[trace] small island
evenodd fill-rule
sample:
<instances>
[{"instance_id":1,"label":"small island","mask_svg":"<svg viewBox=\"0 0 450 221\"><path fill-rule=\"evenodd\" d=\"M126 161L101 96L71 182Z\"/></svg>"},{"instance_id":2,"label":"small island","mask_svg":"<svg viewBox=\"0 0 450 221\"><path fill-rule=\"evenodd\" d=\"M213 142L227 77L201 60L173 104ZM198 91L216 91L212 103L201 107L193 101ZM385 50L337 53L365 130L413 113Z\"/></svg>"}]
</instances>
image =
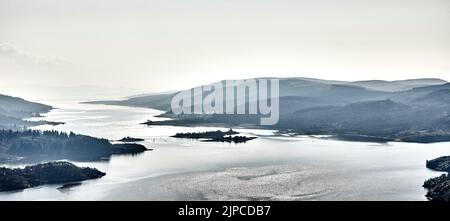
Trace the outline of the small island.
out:
<instances>
[{"instance_id":1,"label":"small island","mask_svg":"<svg viewBox=\"0 0 450 221\"><path fill-rule=\"evenodd\" d=\"M450 172L450 156L444 156L432 160L428 160L426 163L426 167L433 170L445 172Z\"/></svg>"},{"instance_id":2,"label":"small island","mask_svg":"<svg viewBox=\"0 0 450 221\"><path fill-rule=\"evenodd\" d=\"M94 168L84 167L78 167L71 163L67 162L50 162L32 166L28 166L22 169L13 169L0 167L0 191L11 191L20 190L47 184L58 184L78 182L85 180L101 178L107 174Z\"/></svg>"},{"instance_id":3,"label":"small island","mask_svg":"<svg viewBox=\"0 0 450 221\"><path fill-rule=\"evenodd\" d=\"M141 138L135 138L128 136L123 138L117 141L121 142L125 142L127 143L130 142L141 142L145 140Z\"/></svg>"},{"instance_id":4,"label":"small island","mask_svg":"<svg viewBox=\"0 0 450 221\"><path fill-rule=\"evenodd\" d=\"M447 172L447 174L442 174L441 176L429 179L430 180L425 181L423 187L427 189L428 191L426 195L427 199L431 201L450 201L450 177L448 173L450 172L450 156L443 156L426 162L426 167L438 171Z\"/></svg>"},{"instance_id":5,"label":"small island","mask_svg":"<svg viewBox=\"0 0 450 221\"><path fill-rule=\"evenodd\" d=\"M210 131L193 133L187 132L189 133L178 133L171 137L179 138L200 139L205 142L226 142L243 143L256 138L257 137L236 136L231 136L239 134L239 132L234 131L231 129L227 130L229 131L219 131L221 130L214 131Z\"/></svg>"},{"instance_id":6,"label":"small island","mask_svg":"<svg viewBox=\"0 0 450 221\"><path fill-rule=\"evenodd\" d=\"M225 137L211 138L213 139L203 140L205 142L220 142L237 143L244 143L251 140L256 139L256 137L237 136L236 136L223 136Z\"/></svg>"}]
</instances>

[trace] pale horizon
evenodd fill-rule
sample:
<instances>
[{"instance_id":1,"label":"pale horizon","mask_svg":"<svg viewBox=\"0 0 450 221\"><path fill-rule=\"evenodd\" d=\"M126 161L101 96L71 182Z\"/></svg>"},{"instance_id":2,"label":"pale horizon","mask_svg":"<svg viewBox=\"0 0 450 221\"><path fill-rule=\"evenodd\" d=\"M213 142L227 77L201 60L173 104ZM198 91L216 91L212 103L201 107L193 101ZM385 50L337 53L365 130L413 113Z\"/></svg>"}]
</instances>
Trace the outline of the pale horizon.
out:
<instances>
[{"instance_id":1,"label":"pale horizon","mask_svg":"<svg viewBox=\"0 0 450 221\"><path fill-rule=\"evenodd\" d=\"M88 85L109 88L131 88L146 92L159 92L183 89L226 79L239 79L263 77L299 77L349 81L370 80L397 80L423 78L437 78L450 81L450 26L449 1L441 0L386 1L324 0L311 2L307 1L181 1L177 0L163 1L62 1L46 0L37 2L0 0L0 85L44 85L69 87Z\"/></svg>"}]
</instances>

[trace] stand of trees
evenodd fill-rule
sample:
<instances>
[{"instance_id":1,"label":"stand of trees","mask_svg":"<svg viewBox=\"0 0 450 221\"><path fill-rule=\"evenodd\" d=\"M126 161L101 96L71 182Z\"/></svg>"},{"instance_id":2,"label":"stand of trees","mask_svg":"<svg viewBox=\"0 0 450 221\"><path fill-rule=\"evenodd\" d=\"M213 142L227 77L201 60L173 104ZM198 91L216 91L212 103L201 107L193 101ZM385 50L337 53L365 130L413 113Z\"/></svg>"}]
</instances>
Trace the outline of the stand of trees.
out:
<instances>
[{"instance_id":1,"label":"stand of trees","mask_svg":"<svg viewBox=\"0 0 450 221\"><path fill-rule=\"evenodd\" d=\"M0 130L0 157L3 161L14 160L21 158L30 159L37 159L56 160L63 159L85 161L107 159L113 154L130 154L139 153L147 150L144 146L137 144L111 144L107 139L103 139L82 135L75 134L71 132L67 133L53 130L51 131L26 130L22 131L4 130Z\"/></svg>"},{"instance_id":2,"label":"stand of trees","mask_svg":"<svg viewBox=\"0 0 450 221\"><path fill-rule=\"evenodd\" d=\"M83 167L83 168L78 167L71 163L67 162L50 162L48 163L40 164L32 166L28 166L23 169L13 169L0 167L0 191L10 191L23 189L46 184L51 184L73 182L83 181L83 180L100 178L106 175L105 173L101 172L94 168Z\"/></svg>"},{"instance_id":3,"label":"stand of trees","mask_svg":"<svg viewBox=\"0 0 450 221\"><path fill-rule=\"evenodd\" d=\"M239 134L239 133L230 129L229 130L224 132L219 130L215 131L210 131L193 133L189 132L185 133L178 133L171 137L180 138L201 139L207 139L202 141L212 142L226 142L243 143L250 140L254 139L257 137L236 136L230 136L233 135Z\"/></svg>"},{"instance_id":4,"label":"stand of trees","mask_svg":"<svg viewBox=\"0 0 450 221\"><path fill-rule=\"evenodd\" d=\"M423 187L427 189L428 191L426 195L427 198L432 201L450 201L450 175L449 177L450 169L450 156L443 156L426 162L426 167L433 170L438 171L446 172L446 174L442 174L441 176L432 178L424 182Z\"/></svg>"}]
</instances>

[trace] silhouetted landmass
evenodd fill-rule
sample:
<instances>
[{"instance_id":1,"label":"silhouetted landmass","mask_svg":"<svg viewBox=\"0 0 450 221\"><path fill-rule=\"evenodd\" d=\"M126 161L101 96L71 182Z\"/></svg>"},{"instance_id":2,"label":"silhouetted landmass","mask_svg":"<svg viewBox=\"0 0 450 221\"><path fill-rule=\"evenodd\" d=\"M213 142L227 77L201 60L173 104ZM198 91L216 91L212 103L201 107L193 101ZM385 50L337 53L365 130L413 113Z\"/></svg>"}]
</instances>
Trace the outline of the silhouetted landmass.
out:
<instances>
[{"instance_id":1,"label":"silhouetted landmass","mask_svg":"<svg viewBox=\"0 0 450 221\"><path fill-rule=\"evenodd\" d=\"M445 157L440 157L426 162L426 167L434 170L439 171L447 172L447 174L444 174L438 177L432 178L424 182L423 187L427 189L428 191L426 195L427 198L432 201L450 201L450 177L448 173L450 172L450 156L443 156Z\"/></svg>"},{"instance_id":2,"label":"silhouetted landmass","mask_svg":"<svg viewBox=\"0 0 450 221\"><path fill-rule=\"evenodd\" d=\"M426 195L427 199L431 201L450 201L450 178L448 174L442 174L441 176L429 179L430 180L425 181L423 187L427 189L428 191Z\"/></svg>"},{"instance_id":3,"label":"silhouetted landmass","mask_svg":"<svg viewBox=\"0 0 450 221\"><path fill-rule=\"evenodd\" d=\"M387 81L373 80L352 82L295 77L296 78L279 78L280 92L280 103L281 111L296 110L314 106L331 105L340 105L367 100L372 100L387 99L391 97L414 88L447 84L445 80L429 78L393 81ZM172 99L178 92L170 92L153 95L136 96L123 100L97 101L86 102L84 103L143 107L152 108L165 111L170 111L170 103ZM297 100L294 102L286 102L281 104L283 100Z\"/></svg>"},{"instance_id":4,"label":"silhouetted landmass","mask_svg":"<svg viewBox=\"0 0 450 221\"><path fill-rule=\"evenodd\" d=\"M146 95L138 97L134 97L124 100L99 101L95 101L85 102L82 103L89 104L100 104L111 105L128 106L139 107L152 108L162 110L169 110L170 108L170 101L172 97L177 93L171 92L166 94L150 95Z\"/></svg>"},{"instance_id":5,"label":"silhouetted landmass","mask_svg":"<svg viewBox=\"0 0 450 221\"><path fill-rule=\"evenodd\" d=\"M180 119L165 120L159 121L154 121L148 120L140 124L144 124L148 126L164 126L162 125L171 126L203 126L222 127L226 127L241 126L241 125L228 122L220 122L213 119L209 116L197 116L189 117L191 116L187 116ZM232 115L235 116L239 116L237 115Z\"/></svg>"},{"instance_id":6,"label":"silhouetted landmass","mask_svg":"<svg viewBox=\"0 0 450 221\"><path fill-rule=\"evenodd\" d=\"M143 152L147 150L143 145L137 144L112 144L106 139L101 139L88 136L71 133L67 133L55 131L46 131L28 130L22 131L0 130L0 161L4 162L21 160L23 161L56 160L66 159L69 160L88 161L109 159L112 154L135 154Z\"/></svg>"},{"instance_id":7,"label":"silhouetted landmass","mask_svg":"<svg viewBox=\"0 0 450 221\"><path fill-rule=\"evenodd\" d=\"M152 150L153 149L148 149L144 146L139 144L131 143L125 143L123 144L112 144L112 150L111 154L133 154L138 154L148 150Z\"/></svg>"},{"instance_id":8,"label":"silhouetted landmass","mask_svg":"<svg viewBox=\"0 0 450 221\"><path fill-rule=\"evenodd\" d=\"M204 139L201 141L208 142L224 142L243 143L256 138L257 137L236 136L230 136L233 135L239 134L239 133L230 129L229 130L224 132L224 131L219 130L215 131L197 132L191 133L190 132L186 133L178 133L171 137L179 138L200 139Z\"/></svg>"},{"instance_id":9,"label":"silhouetted landmass","mask_svg":"<svg viewBox=\"0 0 450 221\"><path fill-rule=\"evenodd\" d=\"M4 95L0 95L0 129L13 129L17 130L26 127L41 125L46 124L54 125L63 124L58 122L40 121L34 121L22 120L25 118L40 117L42 113L46 113L53 109L53 107L46 105L33 102L27 101L21 98L13 97Z\"/></svg>"},{"instance_id":10,"label":"silhouetted landmass","mask_svg":"<svg viewBox=\"0 0 450 221\"><path fill-rule=\"evenodd\" d=\"M4 95L0 95L0 111L3 115L11 117L20 118L33 117L38 116L42 113L46 113L53 109L51 106L33 102L27 101L21 98L13 97Z\"/></svg>"},{"instance_id":11,"label":"silhouetted landmass","mask_svg":"<svg viewBox=\"0 0 450 221\"><path fill-rule=\"evenodd\" d=\"M440 85L438 90L414 99L406 104L389 99L383 100L362 101L341 106L332 105L311 107L298 110L290 114L281 114L279 122L275 125L263 127L268 129L289 130L302 135L314 134L319 135L333 135L338 138L355 141L369 141L384 142L393 141L426 143L450 141L450 102L445 101L450 95L450 90L442 90ZM229 127L251 125L258 128L260 115L234 115L217 114L213 115L183 115L167 121L147 121L147 125L174 125L178 126L201 125L220 125ZM444 86L450 88L450 84Z\"/></svg>"},{"instance_id":12,"label":"silhouetted landmass","mask_svg":"<svg viewBox=\"0 0 450 221\"><path fill-rule=\"evenodd\" d=\"M280 122L274 127L285 129L293 129L300 134L321 134L334 135L352 140L357 139L396 141L426 143L448 141L450 140L450 119L446 108L440 108L436 106L430 107L408 105L396 102L388 99L389 100L367 101L354 103L343 106L327 106L310 108L299 110L289 116L280 117Z\"/></svg>"},{"instance_id":13,"label":"silhouetted landmass","mask_svg":"<svg viewBox=\"0 0 450 221\"><path fill-rule=\"evenodd\" d=\"M125 137L117 141L124 142L140 142L145 140L140 138L135 138L127 136L128 137Z\"/></svg>"},{"instance_id":14,"label":"silhouetted landmass","mask_svg":"<svg viewBox=\"0 0 450 221\"><path fill-rule=\"evenodd\" d=\"M0 162L38 162L52 160L73 160L82 161L103 160L107 159L114 154L137 154L147 150L144 146L132 143L120 144L112 144L107 140L71 133L67 133L55 131L48 131L26 130L27 127L46 124L55 126L64 123L56 122L51 122L42 120L38 121L32 121L24 120L24 118L37 117L41 117L41 114L49 112L52 108L51 106L31 102L18 98L8 96L0 95ZM0 168L0 191L7 191L18 190L45 184L62 183L71 183L72 186L82 180L100 178L106 174L92 168L80 168L68 162L54 162L25 167L24 169L18 169ZM66 185L61 189L70 188L70 185Z\"/></svg>"},{"instance_id":15,"label":"silhouetted landmass","mask_svg":"<svg viewBox=\"0 0 450 221\"><path fill-rule=\"evenodd\" d=\"M279 121L276 125L260 126L261 115L218 114L186 114L176 115L170 112L170 104L172 97L177 93L169 93L162 95L151 95L131 98L123 101L95 102L97 103L156 108L167 112L160 116L172 118L166 121L148 121L143 124L150 125L199 126L247 127L252 128L263 128L279 130L290 130L301 135L331 135L340 139L383 142L393 141L426 143L450 141L450 83L439 79L417 79L397 81L359 81L355 82L337 81L303 78L281 78L279 82L280 93L279 102ZM254 105L258 102L247 99L245 105ZM234 97L224 101L224 107L227 101L237 102ZM203 97L209 94L204 92Z\"/></svg>"},{"instance_id":16,"label":"silhouetted landmass","mask_svg":"<svg viewBox=\"0 0 450 221\"><path fill-rule=\"evenodd\" d=\"M205 140L202 141L207 142L221 142L238 143L244 143L251 140L256 139L256 137L237 136L236 136L226 136L222 137L218 137Z\"/></svg>"},{"instance_id":17,"label":"silhouetted landmass","mask_svg":"<svg viewBox=\"0 0 450 221\"><path fill-rule=\"evenodd\" d=\"M41 185L48 184L66 183L71 182L76 182L91 179L95 179L100 178L106 175L105 173L101 172L94 168L83 167L81 168L74 165L68 162L52 162L48 163L40 164L32 166L28 166L23 169L13 169L0 167L0 191L11 191L24 189Z\"/></svg>"}]
</instances>

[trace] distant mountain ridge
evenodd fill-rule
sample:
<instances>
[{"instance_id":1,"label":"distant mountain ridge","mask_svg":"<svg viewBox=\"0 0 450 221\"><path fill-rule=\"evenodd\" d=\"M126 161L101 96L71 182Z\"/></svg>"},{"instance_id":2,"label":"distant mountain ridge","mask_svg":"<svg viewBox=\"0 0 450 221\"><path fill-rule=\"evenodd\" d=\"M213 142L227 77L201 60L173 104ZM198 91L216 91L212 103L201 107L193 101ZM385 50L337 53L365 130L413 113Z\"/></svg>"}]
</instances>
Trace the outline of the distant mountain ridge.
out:
<instances>
[{"instance_id":1,"label":"distant mountain ridge","mask_svg":"<svg viewBox=\"0 0 450 221\"><path fill-rule=\"evenodd\" d=\"M287 97L302 97L309 100L309 102L328 103L339 105L360 101L368 100L385 99L401 100L403 97L397 94L405 93L415 88L425 88L419 90L424 90L429 87L444 87L447 82L441 79L428 78L420 79L415 79L392 81L385 81L375 80L348 82L349 81L324 80L320 79L296 77L294 78L279 78L280 92L280 99ZM170 102L173 96L181 91L169 92L149 95L137 96L132 96L126 99L122 100L92 101L84 103L99 104L103 104L140 107L152 108L166 111L170 111ZM255 80L262 79L271 79L269 78L254 78ZM393 88L401 88L402 90L393 90ZM380 82L383 84L381 87Z\"/></svg>"},{"instance_id":2,"label":"distant mountain ridge","mask_svg":"<svg viewBox=\"0 0 450 221\"><path fill-rule=\"evenodd\" d=\"M418 87L430 86L435 85L439 85L447 83L447 82L441 79L431 78L424 78L420 79L413 79L405 80L389 81L377 80L361 81L351 82L350 84L356 85L368 88L368 89L384 91L391 92L395 92L407 90L412 89Z\"/></svg>"},{"instance_id":3,"label":"distant mountain ridge","mask_svg":"<svg viewBox=\"0 0 450 221\"><path fill-rule=\"evenodd\" d=\"M429 78L394 81L380 81L376 80L348 82L305 78L279 78L279 89L280 119L278 124L265 128L284 130L292 130L300 134L329 134L341 137L369 137L384 140L394 140L414 142L427 142L450 141L450 118L448 112L450 112L450 83L440 79ZM173 115L170 110L170 101L177 92L131 98L125 100L88 102L95 104L103 104L133 106L153 108L166 111L163 116L173 118L173 120L161 122L149 122L149 124L180 125L195 125L252 126L259 126L259 115L227 115L223 114L207 115ZM257 101L247 100L246 105Z\"/></svg>"}]
</instances>

